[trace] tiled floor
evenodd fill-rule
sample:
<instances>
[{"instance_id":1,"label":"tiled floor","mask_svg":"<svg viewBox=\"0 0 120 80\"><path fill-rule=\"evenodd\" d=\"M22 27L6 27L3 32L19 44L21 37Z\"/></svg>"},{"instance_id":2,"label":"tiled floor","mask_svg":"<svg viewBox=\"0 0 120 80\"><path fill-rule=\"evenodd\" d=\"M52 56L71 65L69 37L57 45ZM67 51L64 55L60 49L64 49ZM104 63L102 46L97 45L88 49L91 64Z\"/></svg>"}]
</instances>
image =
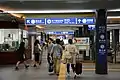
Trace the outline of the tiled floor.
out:
<instances>
[{"instance_id":1,"label":"tiled floor","mask_svg":"<svg viewBox=\"0 0 120 80\"><path fill-rule=\"evenodd\" d=\"M20 69L17 71L15 71L14 66L6 66L8 67L4 66L0 66L0 80L57 80L58 79L56 75L49 75L48 72L47 62L46 58L46 54L44 52L43 56L43 60L41 66L40 66L36 68L32 67L32 66L28 68L30 69L26 70L23 65L20 65Z\"/></svg>"},{"instance_id":2,"label":"tiled floor","mask_svg":"<svg viewBox=\"0 0 120 80\"><path fill-rule=\"evenodd\" d=\"M43 56L43 60L41 66L40 66L37 68L32 67L31 65L27 71L22 64L20 67L20 70L19 71L15 71L14 68L14 66L6 66L8 67L4 66L0 66L0 80L58 80L58 77L55 75L48 75L48 70L46 57L47 57L46 53L44 53ZM91 69L94 69L94 65L92 64L83 64L83 69L87 69L89 68L92 70L84 70L82 74L81 76L80 74L79 78L78 76L76 80L120 80L120 70L118 71L113 71L108 73L108 75L99 75L95 74L94 70ZM73 80L73 75L71 72L71 77L67 77L66 80ZM113 66L117 69L120 69L119 67L120 65L115 65ZM63 80L65 79L60 79Z\"/></svg>"}]
</instances>

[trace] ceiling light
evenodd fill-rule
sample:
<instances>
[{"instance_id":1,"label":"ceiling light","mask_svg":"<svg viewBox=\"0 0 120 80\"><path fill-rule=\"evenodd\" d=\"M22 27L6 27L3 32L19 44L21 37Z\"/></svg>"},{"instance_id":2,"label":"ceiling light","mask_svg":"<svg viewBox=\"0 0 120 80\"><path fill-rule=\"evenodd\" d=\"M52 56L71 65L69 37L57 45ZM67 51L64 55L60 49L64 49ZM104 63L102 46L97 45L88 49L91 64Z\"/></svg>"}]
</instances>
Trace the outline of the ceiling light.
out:
<instances>
[{"instance_id":1,"label":"ceiling light","mask_svg":"<svg viewBox=\"0 0 120 80\"><path fill-rule=\"evenodd\" d=\"M113 12L120 11L120 9L111 9L113 10L108 10L108 12Z\"/></svg>"},{"instance_id":2,"label":"ceiling light","mask_svg":"<svg viewBox=\"0 0 120 80\"><path fill-rule=\"evenodd\" d=\"M107 17L108 19L113 18L120 18L120 16L109 16Z\"/></svg>"},{"instance_id":3,"label":"ceiling light","mask_svg":"<svg viewBox=\"0 0 120 80\"><path fill-rule=\"evenodd\" d=\"M76 13L89 12L95 12L95 10L48 10L38 11L40 10L34 11L27 11L23 10L25 11L6 11L4 12L13 13Z\"/></svg>"},{"instance_id":4,"label":"ceiling light","mask_svg":"<svg viewBox=\"0 0 120 80\"><path fill-rule=\"evenodd\" d=\"M36 26L36 27L42 29L40 28L45 28L43 26L37 25Z\"/></svg>"}]
</instances>

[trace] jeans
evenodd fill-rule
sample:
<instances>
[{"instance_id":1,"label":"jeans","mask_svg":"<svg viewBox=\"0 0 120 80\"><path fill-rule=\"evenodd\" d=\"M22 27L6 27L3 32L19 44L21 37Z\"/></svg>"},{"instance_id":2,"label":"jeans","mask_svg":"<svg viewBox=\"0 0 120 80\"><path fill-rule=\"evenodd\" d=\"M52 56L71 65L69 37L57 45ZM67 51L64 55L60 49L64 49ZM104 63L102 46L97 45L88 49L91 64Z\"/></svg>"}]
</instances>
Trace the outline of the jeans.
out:
<instances>
[{"instance_id":1,"label":"jeans","mask_svg":"<svg viewBox=\"0 0 120 80\"><path fill-rule=\"evenodd\" d=\"M48 53L47 58L48 63L50 64L50 56L51 56L53 60L53 54L50 55L50 53Z\"/></svg>"},{"instance_id":2,"label":"jeans","mask_svg":"<svg viewBox=\"0 0 120 80\"><path fill-rule=\"evenodd\" d=\"M67 67L67 73L70 73L70 64L68 62ZM75 71L75 64L71 64L71 66L74 73Z\"/></svg>"}]
</instances>

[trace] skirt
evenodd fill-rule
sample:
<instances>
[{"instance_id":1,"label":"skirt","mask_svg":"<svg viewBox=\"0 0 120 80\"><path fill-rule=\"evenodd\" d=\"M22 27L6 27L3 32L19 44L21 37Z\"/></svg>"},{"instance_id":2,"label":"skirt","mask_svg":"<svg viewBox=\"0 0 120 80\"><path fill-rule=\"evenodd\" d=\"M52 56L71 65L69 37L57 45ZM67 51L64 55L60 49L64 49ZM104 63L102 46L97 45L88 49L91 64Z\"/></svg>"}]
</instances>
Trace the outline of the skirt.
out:
<instances>
[{"instance_id":1,"label":"skirt","mask_svg":"<svg viewBox=\"0 0 120 80\"><path fill-rule=\"evenodd\" d=\"M39 56L41 55L39 53L35 53L35 61L39 61Z\"/></svg>"}]
</instances>

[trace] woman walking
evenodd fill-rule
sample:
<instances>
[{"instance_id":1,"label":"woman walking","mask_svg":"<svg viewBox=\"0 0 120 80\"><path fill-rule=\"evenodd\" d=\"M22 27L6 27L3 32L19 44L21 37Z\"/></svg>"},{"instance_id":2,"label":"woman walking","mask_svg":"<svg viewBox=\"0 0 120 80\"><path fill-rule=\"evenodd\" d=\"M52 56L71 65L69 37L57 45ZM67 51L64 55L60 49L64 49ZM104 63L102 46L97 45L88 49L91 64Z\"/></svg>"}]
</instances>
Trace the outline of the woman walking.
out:
<instances>
[{"instance_id":1,"label":"woman walking","mask_svg":"<svg viewBox=\"0 0 120 80\"><path fill-rule=\"evenodd\" d=\"M19 64L23 62L24 63L26 70L29 66L26 64L25 57L25 49L26 51L25 47L25 43L23 42L21 42L20 45L19 49L17 51L18 57L18 61L16 65L15 70L16 70L20 69L18 68Z\"/></svg>"},{"instance_id":2,"label":"woman walking","mask_svg":"<svg viewBox=\"0 0 120 80\"><path fill-rule=\"evenodd\" d=\"M37 67L37 64L41 64L41 61L39 61L39 57L43 55L40 55L42 50L40 45L39 40L36 40L34 44L34 50L35 62L34 67Z\"/></svg>"}]
</instances>

